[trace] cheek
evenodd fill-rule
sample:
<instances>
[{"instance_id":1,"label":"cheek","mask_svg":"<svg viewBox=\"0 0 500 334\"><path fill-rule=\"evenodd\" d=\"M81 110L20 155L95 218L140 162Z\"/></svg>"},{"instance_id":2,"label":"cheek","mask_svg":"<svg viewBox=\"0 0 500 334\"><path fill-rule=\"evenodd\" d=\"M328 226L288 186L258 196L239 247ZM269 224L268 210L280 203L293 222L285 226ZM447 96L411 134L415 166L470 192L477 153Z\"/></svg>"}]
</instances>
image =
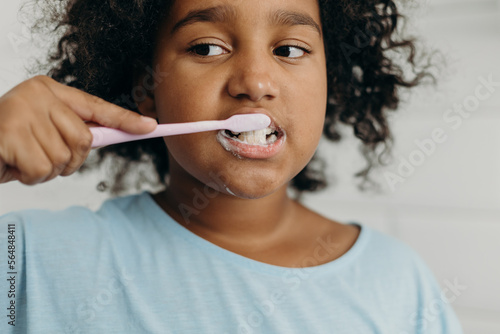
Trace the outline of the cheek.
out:
<instances>
[{"instance_id":1,"label":"cheek","mask_svg":"<svg viewBox=\"0 0 500 334\"><path fill-rule=\"evenodd\" d=\"M218 110L214 110L219 96L220 88L208 75L199 74L195 76L196 71L185 66L171 66L170 74L168 80L155 89L155 101L158 117L161 123L173 123L216 119Z\"/></svg>"},{"instance_id":2,"label":"cheek","mask_svg":"<svg viewBox=\"0 0 500 334\"><path fill-rule=\"evenodd\" d=\"M294 129L299 135L300 140L306 145L308 143L313 146L316 146L322 134L324 126L327 101L327 87L326 78L323 71L319 70L304 77L297 81L302 83L295 92L296 96L299 96L300 102L296 104L300 107L296 112L297 118L294 122Z\"/></svg>"},{"instance_id":3,"label":"cheek","mask_svg":"<svg viewBox=\"0 0 500 334\"><path fill-rule=\"evenodd\" d=\"M211 171L216 172L216 167L214 170L214 156L218 156L217 152L213 151L215 144L210 145L206 144L213 139L205 134L190 134L192 135L165 137L164 140L168 150L169 154L181 168L198 180L202 182L205 180Z\"/></svg>"}]
</instances>

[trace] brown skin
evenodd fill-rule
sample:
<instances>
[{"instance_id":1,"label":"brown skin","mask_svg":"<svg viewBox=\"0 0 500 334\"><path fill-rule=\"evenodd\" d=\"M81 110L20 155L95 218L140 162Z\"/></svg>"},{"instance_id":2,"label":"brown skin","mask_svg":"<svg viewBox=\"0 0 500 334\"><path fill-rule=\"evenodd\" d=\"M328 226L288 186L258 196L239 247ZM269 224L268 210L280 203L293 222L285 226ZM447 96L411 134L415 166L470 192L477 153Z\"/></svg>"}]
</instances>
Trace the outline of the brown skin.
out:
<instances>
[{"instance_id":1,"label":"brown skin","mask_svg":"<svg viewBox=\"0 0 500 334\"><path fill-rule=\"evenodd\" d=\"M169 150L171 181L166 191L155 195L156 202L178 222L198 235L226 249L259 261L287 267L313 266L332 261L346 252L356 240L359 233L357 228L330 221L316 214L288 197L287 184L310 160L318 144L323 126L326 101L326 67L322 36L313 27L301 25L269 25L266 14L282 9L305 14L319 24L319 9L315 0L206 0L184 0L175 2L167 24L161 29L155 61L162 72L168 72L170 77L152 92L153 97L140 102L139 107L143 114L157 118L163 123L227 118L241 107L263 108L288 135L281 152L269 159L240 159L223 149L212 132L164 138ZM79 168L89 153L92 136L87 127L93 123L139 134L153 131L156 122L146 122L138 115L73 88L62 85L45 76L38 76L20 84L0 98L0 183L18 180L26 185L49 181L59 175L70 175ZM234 6L235 19L221 23L200 22L185 27L171 35L172 25L192 10L223 4ZM190 218L189 225L180 211L180 205L193 206L195 190L203 193L208 189L211 197L204 208ZM192 42L215 43L207 57L201 57L187 51ZM214 180L212 175L217 175L235 195L231 195L224 187L207 188ZM331 247L326 250L319 247L318 237ZM309 54L302 52L296 45L312 50Z\"/></svg>"},{"instance_id":2,"label":"brown skin","mask_svg":"<svg viewBox=\"0 0 500 334\"><path fill-rule=\"evenodd\" d=\"M318 260L305 266L317 265L337 258L350 248L359 234L358 228L330 221L316 214L288 197L287 184L308 162L316 150L323 128L327 98L326 63L321 33L308 25L270 25L268 15L280 9L308 15L320 26L319 6L315 0L258 0L254 1L206 0L176 1L167 20L160 32L154 67L167 74L168 78L152 92L153 97L139 103L139 108L143 114L158 118L161 123L181 122L227 118L243 107L262 108L288 135L282 151L268 159L241 159L226 151L216 140L216 131L164 138L169 151L171 181L167 190L154 196L157 203L178 222L196 234L226 249L253 259L272 264L290 267L304 266L301 261L306 257L314 257ZM173 26L192 11L223 5L230 6L235 14L235 18L221 22L194 22L172 33ZM214 181L213 175L218 175L230 190L212 186L210 198L205 206L188 219L181 212L181 205L192 207L196 191L203 193ZM326 257L313 256L318 246L317 238L330 239L335 246ZM196 55L188 51L192 45L200 42L211 44L210 54ZM299 47L307 48L311 53L302 52ZM283 48L292 54L283 56Z\"/></svg>"},{"instance_id":3,"label":"brown skin","mask_svg":"<svg viewBox=\"0 0 500 334\"><path fill-rule=\"evenodd\" d=\"M66 176L78 170L85 160L90 150L92 135L87 127L93 123L120 129L132 133L141 134L151 132L156 126L156 122L76 89L61 84L45 76L37 76L22 83L0 97L0 183L17 180L28 185L49 181L59 175ZM150 121L143 122L146 118Z\"/></svg>"}]
</instances>

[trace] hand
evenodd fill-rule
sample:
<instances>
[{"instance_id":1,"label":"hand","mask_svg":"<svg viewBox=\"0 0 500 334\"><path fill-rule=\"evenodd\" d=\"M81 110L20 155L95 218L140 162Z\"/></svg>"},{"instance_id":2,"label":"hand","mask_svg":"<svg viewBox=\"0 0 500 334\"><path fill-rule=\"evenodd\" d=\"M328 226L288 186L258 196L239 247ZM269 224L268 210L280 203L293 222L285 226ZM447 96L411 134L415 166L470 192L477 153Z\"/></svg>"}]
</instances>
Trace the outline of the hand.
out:
<instances>
[{"instance_id":1,"label":"hand","mask_svg":"<svg viewBox=\"0 0 500 334\"><path fill-rule=\"evenodd\" d=\"M37 76L22 83L15 87L0 98L0 183L16 180L28 185L49 181L59 175L64 176L70 175L80 168L90 151L93 137L88 128L90 122L100 125L119 129L134 134L143 134L153 131L157 125L155 120L122 108L97 97L59 83L47 76Z\"/></svg>"}]
</instances>

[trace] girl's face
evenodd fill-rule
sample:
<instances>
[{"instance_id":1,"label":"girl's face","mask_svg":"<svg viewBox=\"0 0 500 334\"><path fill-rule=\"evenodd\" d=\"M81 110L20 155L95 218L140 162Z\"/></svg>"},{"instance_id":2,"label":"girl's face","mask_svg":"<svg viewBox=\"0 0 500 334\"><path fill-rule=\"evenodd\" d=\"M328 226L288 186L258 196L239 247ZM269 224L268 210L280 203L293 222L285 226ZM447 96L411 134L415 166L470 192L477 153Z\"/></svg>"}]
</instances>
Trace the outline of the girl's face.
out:
<instances>
[{"instance_id":1,"label":"girl's face","mask_svg":"<svg viewBox=\"0 0 500 334\"><path fill-rule=\"evenodd\" d=\"M225 119L235 114L260 112L266 114L274 121L266 133L237 135L217 131L179 136L165 137L171 164L171 178L188 178L212 185L215 177L224 180L226 187L222 192L244 198L261 198L284 187L309 161L314 153L322 133L327 100L326 65L318 4L315 0L183 0L174 2L169 15L161 29L156 51L154 69L162 73L162 81L154 90L154 108L160 123L169 123Z\"/></svg>"}]
</instances>

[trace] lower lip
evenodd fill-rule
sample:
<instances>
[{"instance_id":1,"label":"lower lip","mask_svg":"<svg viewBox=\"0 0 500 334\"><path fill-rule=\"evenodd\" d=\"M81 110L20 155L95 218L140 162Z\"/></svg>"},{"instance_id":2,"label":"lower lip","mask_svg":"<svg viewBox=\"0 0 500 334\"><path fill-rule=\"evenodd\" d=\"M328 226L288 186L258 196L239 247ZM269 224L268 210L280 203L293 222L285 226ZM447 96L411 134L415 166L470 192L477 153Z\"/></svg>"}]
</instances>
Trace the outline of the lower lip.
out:
<instances>
[{"instance_id":1,"label":"lower lip","mask_svg":"<svg viewBox=\"0 0 500 334\"><path fill-rule=\"evenodd\" d=\"M284 134L279 137L274 143L267 145L254 145L246 144L240 141L225 136L220 132L218 132L217 139L224 149L236 156L240 158L259 159L268 159L273 157L277 155L281 150L286 139L286 135Z\"/></svg>"}]
</instances>

